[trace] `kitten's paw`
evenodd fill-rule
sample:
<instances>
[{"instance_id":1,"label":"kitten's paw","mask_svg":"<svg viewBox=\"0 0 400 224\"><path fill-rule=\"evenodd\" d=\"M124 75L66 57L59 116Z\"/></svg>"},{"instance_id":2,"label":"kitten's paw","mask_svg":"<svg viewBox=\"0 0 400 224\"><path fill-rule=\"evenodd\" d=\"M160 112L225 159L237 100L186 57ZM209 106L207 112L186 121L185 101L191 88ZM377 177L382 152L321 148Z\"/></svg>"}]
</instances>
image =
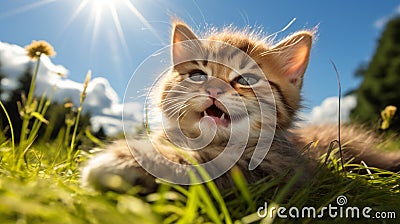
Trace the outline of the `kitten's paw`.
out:
<instances>
[{"instance_id":1,"label":"kitten's paw","mask_svg":"<svg viewBox=\"0 0 400 224\"><path fill-rule=\"evenodd\" d=\"M101 191L107 191L109 190L123 193L128 191L132 186L141 185L142 187L140 193L147 193L155 191L157 186L154 177L149 174L141 167L140 167L127 148L122 150L113 148L115 149L110 149L103 152L90 159L86 165L82 170L81 183L83 187L90 188Z\"/></svg>"}]
</instances>

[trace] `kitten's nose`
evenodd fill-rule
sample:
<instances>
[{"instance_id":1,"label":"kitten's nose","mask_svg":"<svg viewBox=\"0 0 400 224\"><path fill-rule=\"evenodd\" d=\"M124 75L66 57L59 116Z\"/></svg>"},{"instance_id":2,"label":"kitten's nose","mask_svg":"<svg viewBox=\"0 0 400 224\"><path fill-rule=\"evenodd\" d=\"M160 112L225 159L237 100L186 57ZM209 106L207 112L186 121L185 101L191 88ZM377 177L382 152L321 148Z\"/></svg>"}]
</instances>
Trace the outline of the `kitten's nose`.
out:
<instances>
[{"instance_id":1,"label":"kitten's nose","mask_svg":"<svg viewBox=\"0 0 400 224\"><path fill-rule=\"evenodd\" d=\"M219 95L224 93L224 92L221 88L215 87L210 87L206 89L206 91L212 99L213 98L217 98L218 96Z\"/></svg>"}]
</instances>

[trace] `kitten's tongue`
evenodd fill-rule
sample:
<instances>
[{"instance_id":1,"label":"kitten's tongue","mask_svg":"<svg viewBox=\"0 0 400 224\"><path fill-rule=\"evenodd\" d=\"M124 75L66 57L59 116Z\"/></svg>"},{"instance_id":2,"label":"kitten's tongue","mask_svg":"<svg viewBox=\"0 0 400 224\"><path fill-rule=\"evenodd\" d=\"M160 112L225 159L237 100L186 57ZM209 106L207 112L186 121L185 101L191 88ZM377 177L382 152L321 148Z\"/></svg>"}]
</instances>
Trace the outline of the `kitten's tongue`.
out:
<instances>
[{"instance_id":1,"label":"kitten's tongue","mask_svg":"<svg viewBox=\"0 0 400 224\"><path fill-rule=\"evenodd\" d=\"M222 125L226 127L228 126L230 122L229 120L229 116L227 115L221 110L214 105L212 105L212 106L206 109L204 113L203 111L203 116L206 117L213 119L217 125Z\"/></svg>"}]
</instances>

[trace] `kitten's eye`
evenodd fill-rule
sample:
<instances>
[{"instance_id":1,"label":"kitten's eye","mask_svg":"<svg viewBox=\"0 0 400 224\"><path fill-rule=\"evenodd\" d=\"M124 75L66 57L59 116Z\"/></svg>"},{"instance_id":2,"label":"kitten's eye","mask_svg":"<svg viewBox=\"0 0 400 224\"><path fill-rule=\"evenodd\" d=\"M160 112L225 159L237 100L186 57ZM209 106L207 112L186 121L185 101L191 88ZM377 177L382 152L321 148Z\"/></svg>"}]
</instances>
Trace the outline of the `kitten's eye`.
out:
<instances>
[{"instance_id":1,"label":"kitten's eye","mask_svg":"<svg viewBox=\"0 0 400 224\"><path fill-rule=\"evenodd\" d=\"M253 74L244 74L240 76L236 79L236 82L242 85L247 86L253 85L257 83L259 80L259 78Z\"/></svg>"},{"instance_id":2,"label":"kitten's eye","mask_svg":"<svg viewBox=\"0 0 400 224\"><path fill-rule=\"evenodd\" d=\"M189 73L189 77L192 81L199 82L203 82L207 80L208 78L207 74L200 70L194 70Z\"/></svg>"}]
</instances>

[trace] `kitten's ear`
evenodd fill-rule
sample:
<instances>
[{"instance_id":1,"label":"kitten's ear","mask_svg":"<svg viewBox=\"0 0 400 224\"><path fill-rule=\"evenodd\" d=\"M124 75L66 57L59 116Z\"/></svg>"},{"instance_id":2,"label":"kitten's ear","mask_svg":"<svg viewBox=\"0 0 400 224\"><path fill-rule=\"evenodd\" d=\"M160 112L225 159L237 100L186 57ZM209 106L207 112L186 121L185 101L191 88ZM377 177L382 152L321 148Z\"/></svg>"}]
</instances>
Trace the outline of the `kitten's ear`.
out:
<instances>
[{"instance_id":1,"label":"kitten's ear","mask_svg":"<svg viewBox=\"0 0 400 224\"><path fill-rule=\"evenodd\" d=\"M198 39L191 29L185 24L181 22L177 22L179 23L174 23L172 33L172 56L173 62L175 65L185 61L191 58L191 53L196 52L194 48L198 47L199 45L194 42L198 40Z\"/></svg>"},{"instance_id":2,"label":"kitten's ear","mask_svg":"<svg viewBox=\"0 0 400 224\"><path fill-rule=\"evenodd\" d=\"M176 22L178 23L174 23L172 35L172 44L188 40L191 40L198 39L191 29L185 24L181 22Z\"/></svg>"},{"instance_id":3,"label":"kitten's ear","mask_svg":"<svg viewBox=\"0 0 400 224\"><path fill-rule=\"evenodd\" d=\"M287 80L292 84L299 88L301 87L302 83L302 79L307 67L309 59L313 36L313 32L305 31L301 31L290 36L281 41L271 49L270 57L272 57L274 63L276 63L278 71L283 78Z\"/></svg>"}]
</instances>

